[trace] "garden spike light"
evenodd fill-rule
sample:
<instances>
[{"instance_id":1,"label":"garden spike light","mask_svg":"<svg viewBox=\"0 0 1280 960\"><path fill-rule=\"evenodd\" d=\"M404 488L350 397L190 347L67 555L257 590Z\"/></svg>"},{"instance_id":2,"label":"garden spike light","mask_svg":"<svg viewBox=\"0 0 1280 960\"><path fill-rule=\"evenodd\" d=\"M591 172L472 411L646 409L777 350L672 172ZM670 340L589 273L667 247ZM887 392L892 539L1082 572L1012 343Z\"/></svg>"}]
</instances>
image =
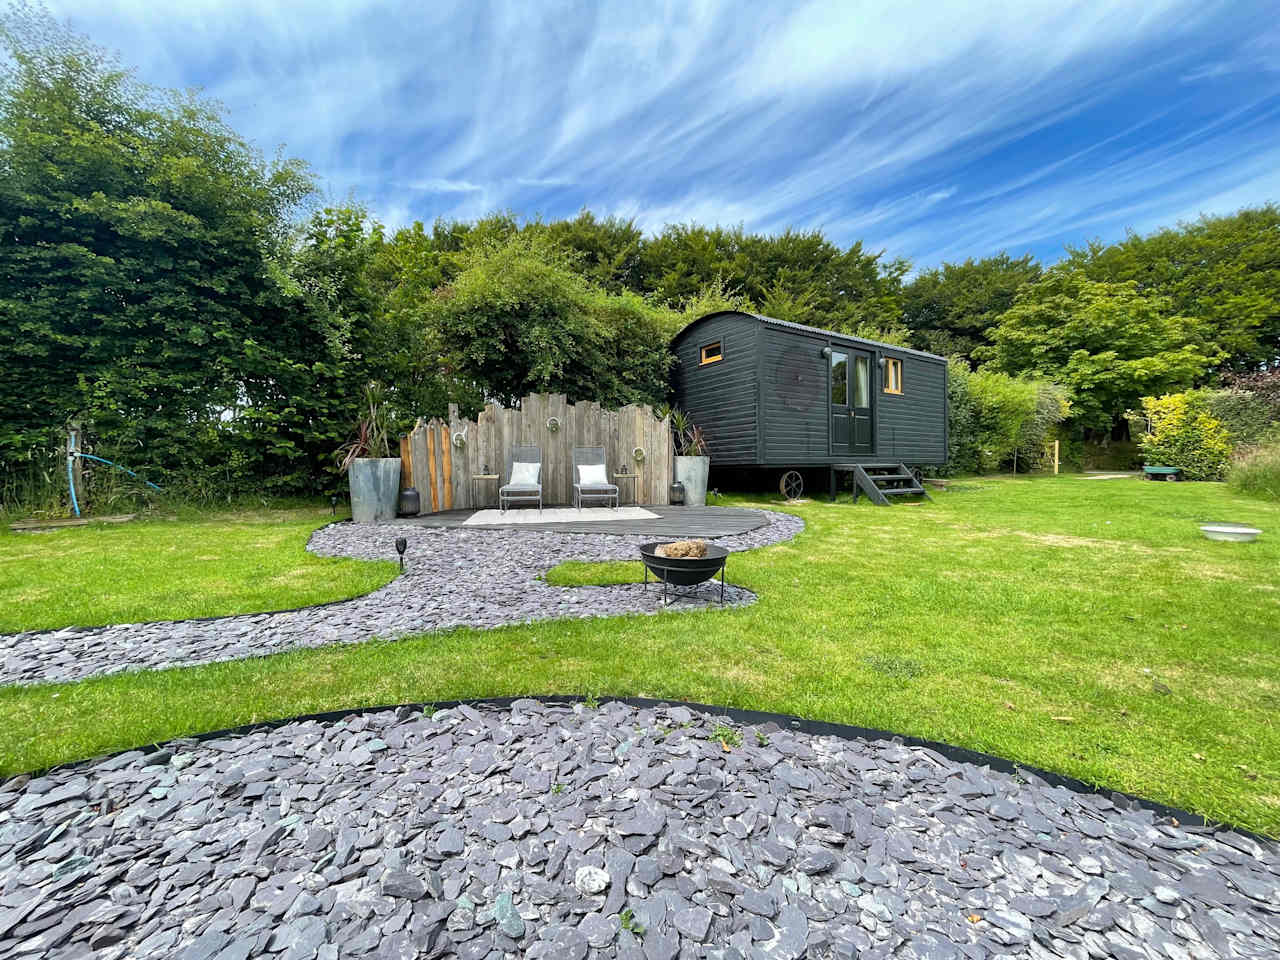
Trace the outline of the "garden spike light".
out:
<instances>
[{"instance_id":1,"label":"garden spike light","mask_svg":"<svg viewBox=\"0 0 1280 960\"><path fill-rule=\"evenodd\" d=\"M404 571L404 556L407 549L407 539L403 537L395 539L395 546L396 550L399 555L401 573Z\"/></svg>"}]
</instances>

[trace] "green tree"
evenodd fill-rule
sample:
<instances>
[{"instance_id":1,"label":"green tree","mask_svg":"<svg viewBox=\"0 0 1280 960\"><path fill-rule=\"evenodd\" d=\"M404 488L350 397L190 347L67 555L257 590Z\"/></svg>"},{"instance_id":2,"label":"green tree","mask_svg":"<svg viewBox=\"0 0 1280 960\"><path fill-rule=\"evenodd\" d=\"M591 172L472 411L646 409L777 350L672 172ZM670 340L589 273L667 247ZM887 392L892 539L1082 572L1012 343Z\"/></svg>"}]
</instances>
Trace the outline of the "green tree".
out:
<instances>
[{"instance_id":1,"label":"green tree","mask_svg":"<svg viewBox=\"0 0 1280 960\"><path fill-rule=\"evenodd\" d=\"M909 265L903 260L883 261L881 253L868 254L858 242L843 251L818 231L785 231L776 235L748 234L741 228L705 227L694 224L674 224L643 243L640 254L640 292L653 297L657 302L675 307L697 296L712 283L720 282L771 316L851 333L861 325L889 329L896 324L901 314L901 283Z\"/></svg>"},{"instance_id":2,"label":"green tree","mask_svg":"<svg viewBox=\"0 0 1280 960\"><path fill-rule=\"evenodd\" d=\"M996 256L977 260L969 259L959 264L945 263L939 267L922 271L902 288L903 320L912 334L913 346L945 356L960 357L971 363L974 348L990 345L989 332L1000 316L1012 306L1019 289L1040 277L1043 268L1029 255L1014 259L1003 252Z\"/></svg>"},{"instance_id":3,"label":"green tree","mask_svg":"<svg viewBox=\"0 0 1280 960\"><path fill-rule=\"evenodd\" d=\"M418 417L445 417L449 403L456 403L468 415L474 415L484 404L483 385L456 374L444 356L439 330L434 325L432 309L436 291L445 285L447 276L457 275L460 255L443 253L420 222L399 230L378 246L368 266L369 282L379 291L380 313L376 319L379 328L380 346L377 354L381 375L390 385L392 406L402 427Z\"/></svg>"},{"instance_id":4,"label":"green tree","mask_svg":"<svg viewBox=\"0 0 1280 960\"><path fill-rule=\"evenodd\" d=\"M1171 313L1200 320L1200 349L1207 355L1218 355L1223 370L1247 371L1280 364L1280 208L1273 203L1223 216L1203 216L1198 220L1143 236L1131 233L1123 242L1107 245L1097 241L1071 250L1065 264L1091 279L1111 283L1131 283L1144 295L1164 298Z\"/></svg>"},{"instance_id":5,"label":"green tree","mask_svg":"<svg viewBox=\"0 0 1280 960\"><path fill-rule=\"evenodd\" d=\"M483 384L486 394L509 404L532 392L562 392L572 401L588 399L613 407L631 402L659 403L667 392L666 373L671 360L665 344L676 320L666 310L656 308L634 293L608 294L573 271L573 258L540 236L524 235L469 251L463 256L463 267L452 282L436 291L430 305L430 322L439 335L443 360L457 377Z\"/></svg>"},{"instance_id":6,"label":"green tree","mask_svg":"<svg viewBox=\"0 0 1280 960\"><path fill-rule=\"evenodd\" d=\"M990 334L992 346L976 348L973 354L991 370L1052 380L1070 389L1076 421L1088 430L1105 431L1142 397L1188 387L1219 359L1219 353L1206 351L1200 322L1176 314L1164 298L1144 296L1133 283L1097 283L1066 267L1054 267L1037 282L1025 285Z\"/></svg>"},{"instance_id":7,"label":"green tree","mask_svg":"<svg viewBox=\"0 0 1280 960\"><path fill-rule=\"evenodd\" d=\"M642 232L632 220L612 216L601 219L584 209L573 219L555 221L541 228L553 244L574 254L575 269L592 282L611 293L619 293L628 289L639 292L640 286L640 253L644 238Z\"/></svg>"},{"instance_id":8,"label":"green tree","mask_svg":"<svg viewBox=\"0 0 1280 960\"><path fill-rule=\"evenodd\" d=\"M19 4L0 19L0 39L9 58L0 77L0 362L0 459L9 461L50 443L68 418L83 417L108 449L127 448L131 460L194 476L215 461L221 474L254 472L241 461L289 454L290 438L241 444L221 458L209 449L238 430L229 413L254 403L316 346L305 330L292 322L278 262L292 212L311 190L310 177L297 161L267 162L223 123L217 108L191 95L167 93L142 85L113 58L38 11Z\"/></svg>"}]
</instances>

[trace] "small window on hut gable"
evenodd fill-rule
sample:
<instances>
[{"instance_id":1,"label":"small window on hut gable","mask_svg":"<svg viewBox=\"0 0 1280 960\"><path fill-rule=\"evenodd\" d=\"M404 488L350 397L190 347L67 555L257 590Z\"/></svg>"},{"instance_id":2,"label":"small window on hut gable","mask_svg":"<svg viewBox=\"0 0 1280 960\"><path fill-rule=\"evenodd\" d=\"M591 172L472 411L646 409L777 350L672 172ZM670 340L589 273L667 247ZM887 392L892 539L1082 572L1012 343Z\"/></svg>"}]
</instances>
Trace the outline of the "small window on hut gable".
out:
<instances>
[{"instance_id":1,"label":"small window on hut gable","mask_svg":"<svg viewBox=\"0 0 1280 960\"><path fill-rule=\"evenodd\" d=\"M723 359L722 348L720 340L701 346L701 356L700 365L705 365L717 362Z\"/></svg>"},{"instance_id":2,"label":"small window on hut gable","mask_svg":"<svg viewBox=\"0 0 1280 960\"><path fill-rule=\"evenodd\" d=\"M902 394L902 360L894 358L886 358L883 389L885 393L896 394Z\"/></svg>"}]
</instances>

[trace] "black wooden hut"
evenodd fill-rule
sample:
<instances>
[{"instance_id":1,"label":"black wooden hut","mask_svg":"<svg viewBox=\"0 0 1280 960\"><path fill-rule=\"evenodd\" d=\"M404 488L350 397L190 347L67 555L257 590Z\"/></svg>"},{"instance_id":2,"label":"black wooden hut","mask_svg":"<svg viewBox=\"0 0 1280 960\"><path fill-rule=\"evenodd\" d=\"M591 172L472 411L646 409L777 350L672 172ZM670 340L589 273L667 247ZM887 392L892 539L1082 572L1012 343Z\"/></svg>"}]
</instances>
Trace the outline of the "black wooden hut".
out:
<instances>
[{"instance_id":1,"label":"black wooden hut","mask_svg":"<svg viewBox=\"0 0 1280 960\"><path fill-rule=\"evenodd\" d=\"M713 466L779 470L784 494L799 495L802 472L826 471L834 495L838 472L852 473L856 490L883 504L894 495L923 494L920 469L947 462L947 363L939 356L745 312L725 311L705 315L686 326L671 342L676 359L673 376L675 402L704 430Z\"/></svg>"}]
</instances>

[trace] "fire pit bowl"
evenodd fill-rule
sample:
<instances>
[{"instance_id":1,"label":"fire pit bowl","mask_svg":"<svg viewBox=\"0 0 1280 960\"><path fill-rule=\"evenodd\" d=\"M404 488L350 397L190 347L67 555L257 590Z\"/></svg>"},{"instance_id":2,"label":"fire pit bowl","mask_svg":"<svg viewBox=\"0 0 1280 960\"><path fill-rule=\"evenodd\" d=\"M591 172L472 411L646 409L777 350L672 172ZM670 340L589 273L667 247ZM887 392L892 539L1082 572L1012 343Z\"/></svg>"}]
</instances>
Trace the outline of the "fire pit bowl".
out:
<instances>
[{"instance_id":1,"label":"fire pit bowl","mask_svg":"<svg viewBox=\"0 0 1280 960\"><path fill-rule=\"evenodd\" d=\"M653 542L640 545L640 551L645 568L645 587L649 586L648 576L651 571L657 580L663 583L663 605L669 604L667 587L692 587L712 579L719 573L721 580L721 604L724 604L724 571L729 552L726 548L712 544L707 544L705 557L666 557L657 555L657 549L667 542Z\"/></svg>"}]
</instances>

